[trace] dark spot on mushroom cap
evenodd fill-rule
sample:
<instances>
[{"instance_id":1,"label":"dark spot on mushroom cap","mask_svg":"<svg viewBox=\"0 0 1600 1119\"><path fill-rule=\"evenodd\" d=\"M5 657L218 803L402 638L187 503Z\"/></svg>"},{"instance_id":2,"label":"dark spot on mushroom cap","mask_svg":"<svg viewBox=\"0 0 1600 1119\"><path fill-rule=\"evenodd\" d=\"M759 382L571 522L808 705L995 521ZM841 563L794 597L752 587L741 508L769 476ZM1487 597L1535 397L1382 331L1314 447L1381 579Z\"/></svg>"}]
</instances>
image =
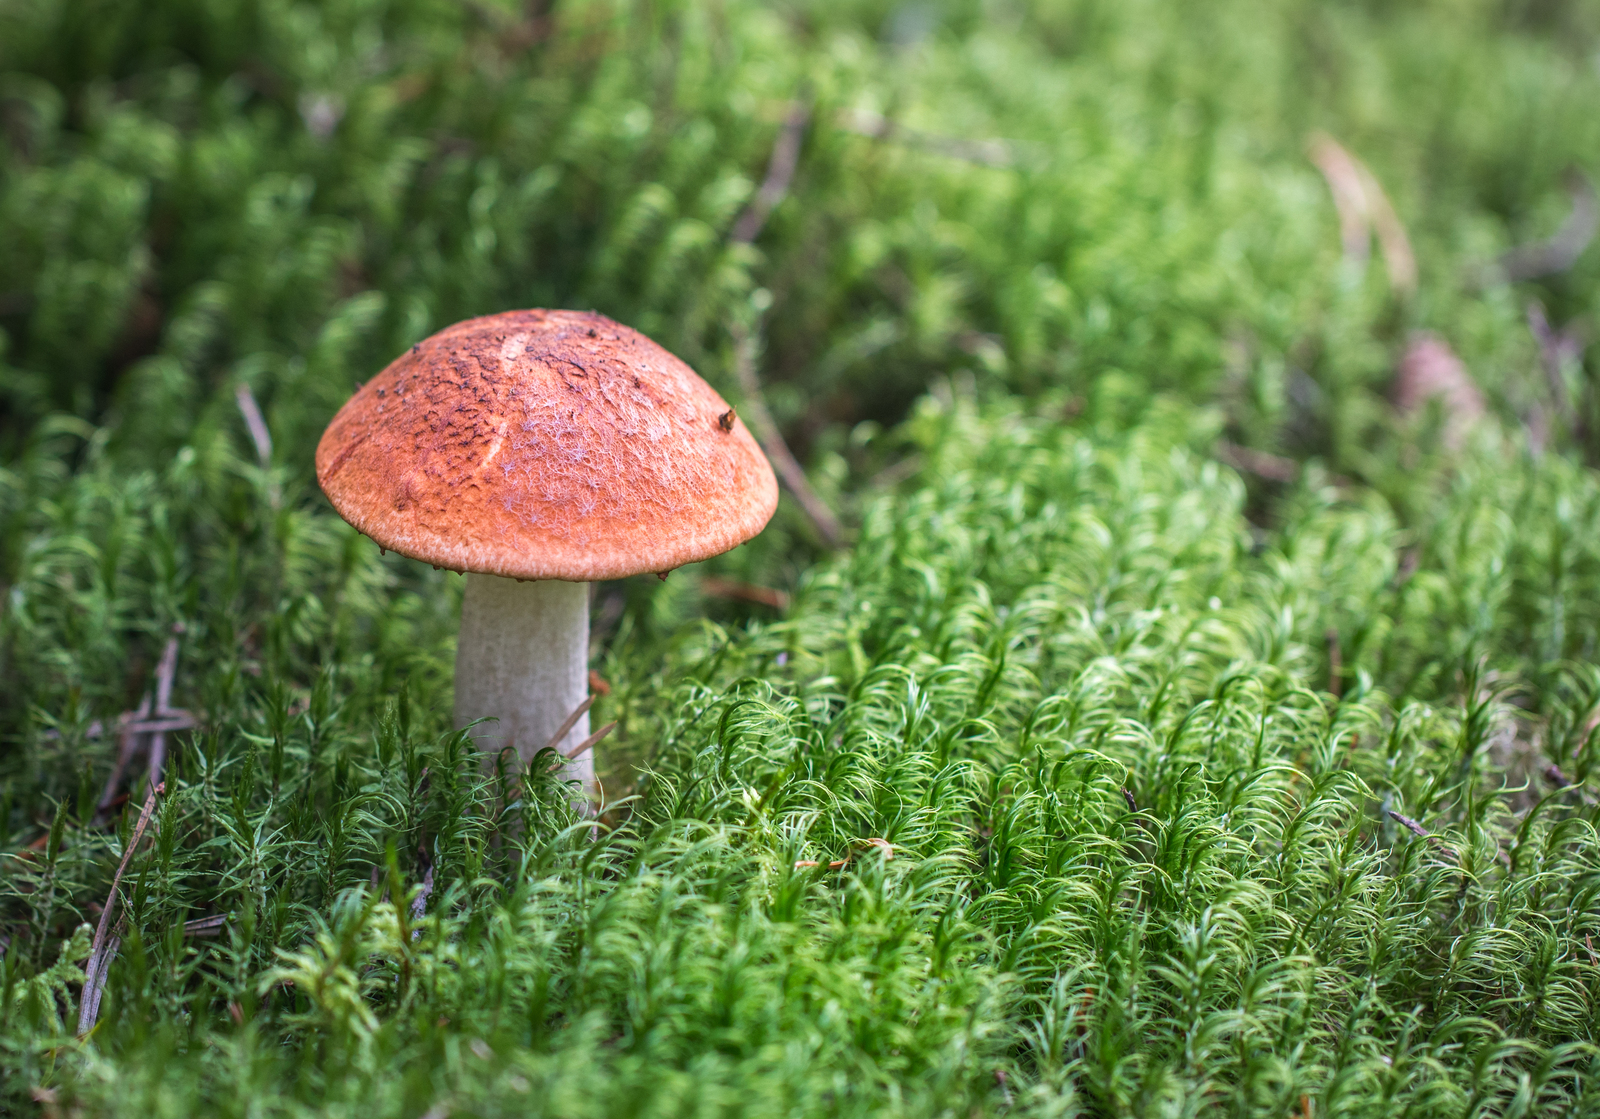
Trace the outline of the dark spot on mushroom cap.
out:
<instances>
[{"instance_id":1,"label":"dark spot on mushroom cap","mask_svg":"<svg viewBox=\"0 0 1600 1119\"><path fill-rule=\"evenodd\" d=\"M593 338L597 337L597 333L592 327L587 331L587 335L589 338Z\"/></svg>"},{"instance_id":2,"label":"dark spot on mushroom cap","mask_svg":"<svg viewBox=\"0 0 1600 1119\"><path fill-rule=\"evenodd\" d=\"M717 422L722 431L726 433L732 431L736 413L735 409L731 408L727 411L719 416Z\"/></svg>"}]
</instances>

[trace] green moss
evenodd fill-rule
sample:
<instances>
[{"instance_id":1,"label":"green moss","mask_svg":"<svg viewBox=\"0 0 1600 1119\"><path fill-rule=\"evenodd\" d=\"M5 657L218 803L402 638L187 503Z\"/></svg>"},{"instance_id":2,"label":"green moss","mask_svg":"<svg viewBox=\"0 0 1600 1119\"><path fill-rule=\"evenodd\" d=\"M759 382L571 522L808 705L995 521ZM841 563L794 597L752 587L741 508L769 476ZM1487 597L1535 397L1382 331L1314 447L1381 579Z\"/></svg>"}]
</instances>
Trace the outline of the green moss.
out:
<instances>
[{"instance_id":1,"label":"green moss","mask_svg":"<svg viewBox=\"0 0 1600 1119\"><path fill-rule=\"evenodd\" d=\"M1594 152L1596 15L1586 6L1217 4L677 6L165 3L147 6L19 3L0 11L0 859L0 1113L86 1114L1554 1114L1597 1114L1600 520L1590 364L1570 364L1562 412L1523 321L1536 297L1559 323L1593 311L1594 260L1539 284L1475 286L1477 264L1560 223L1565 166ZM598 587L595 668L606 678L603 827L573 819L549 772L487 776L448 723L459 578L376 550L328 509L310 474L311 447L335 407L395 351L455 318L518 304L595 306L661 337L730 393L727 322L754 322L766 299L763 366L777 411L854 536L830 557L787 501L761 538L697 570ZM137 705L172 634L181 639L175 698L202 726L174 737L156 829L122 879L127 919L94 1034L71 1039L86 943L133 825L93 819L117 744L102 728ZM1423 277L1414 298L1389 290L1381 265L1341 266L1333 209L1302 145L1326 128L1371 164L1411 231ZM1483 386L1491 416L1455 446L1386 402L1394 359L1413 327L1444 334ZM798 175L753 247L728 241L793 96L814 102ZM1212 459L1218 436L1298 463L1294 482L1246 478ZM710 573L791 590L783 611L708 596ZM241 385L262 403L274 445L263 463L238 411ZM876 112L903 130L886 140L860 134Z\"/></svg>"}]
</instances>

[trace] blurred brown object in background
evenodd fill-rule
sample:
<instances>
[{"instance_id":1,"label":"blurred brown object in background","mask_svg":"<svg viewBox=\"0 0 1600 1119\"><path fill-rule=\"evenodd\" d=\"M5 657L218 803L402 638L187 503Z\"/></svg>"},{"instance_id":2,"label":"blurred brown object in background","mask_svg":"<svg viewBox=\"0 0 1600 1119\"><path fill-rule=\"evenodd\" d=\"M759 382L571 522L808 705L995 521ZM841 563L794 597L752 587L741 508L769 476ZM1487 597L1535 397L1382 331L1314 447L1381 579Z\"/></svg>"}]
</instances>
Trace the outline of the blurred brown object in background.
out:
<instances>
[{"instance_id":1,"label":"blurred brown object in background","mask_svg":"<svg viewBox=\"0 0 1600 1119\"><path fill-rule=\"evenodd\" d=\"M1451 450L1459 449L1466 434L1485 414L1485 404L1481 393L1461 360L1441 337L1430 332L1418 331L1411 335L1398 365L1393 392L1394 405L1401 416L1413 416L1435 398L1440 400L1445 413L1444 443Z\"/></svg>"}]
</instances>

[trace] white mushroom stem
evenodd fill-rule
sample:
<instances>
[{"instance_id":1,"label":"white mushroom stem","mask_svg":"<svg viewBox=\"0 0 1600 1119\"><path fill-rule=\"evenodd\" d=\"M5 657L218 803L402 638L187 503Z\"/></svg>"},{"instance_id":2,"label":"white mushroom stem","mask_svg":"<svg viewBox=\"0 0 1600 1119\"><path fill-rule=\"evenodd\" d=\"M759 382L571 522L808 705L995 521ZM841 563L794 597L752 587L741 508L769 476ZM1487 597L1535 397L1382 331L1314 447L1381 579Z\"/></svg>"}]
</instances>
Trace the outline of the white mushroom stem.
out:
<instances>
[{"instance_id":1,"label":"white mushroom stem","mask_svg":"<svg viewBox=\"0 0 1600 1119\"><path fill-rule=\"evenodd\" d=\"M588 694L589 585L556 580L523 582L491 575L468 573L457 650L454 717L457 728L488 717L497 721L481 723L472 731L477 744L491 756L511 745L524 765L547 743ZM594 789L593 749L566 763L565 777L582 781L586 804ZM565 754L589 735L589 718L585 712L557 746Z\"/></svg>"}]
</instances>

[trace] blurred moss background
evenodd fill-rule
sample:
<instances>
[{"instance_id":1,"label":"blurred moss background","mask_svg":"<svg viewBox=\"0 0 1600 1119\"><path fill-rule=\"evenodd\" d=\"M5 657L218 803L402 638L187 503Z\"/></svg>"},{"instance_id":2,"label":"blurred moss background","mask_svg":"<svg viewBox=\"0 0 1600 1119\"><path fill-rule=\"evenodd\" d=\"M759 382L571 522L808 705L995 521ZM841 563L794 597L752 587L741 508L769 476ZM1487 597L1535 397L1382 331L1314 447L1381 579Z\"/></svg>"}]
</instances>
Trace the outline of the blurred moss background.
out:
<instances>
[{"instance_id":1,"label":"blurred moss background","mask_svg":"<svg viewBox=\"0 0 1600 1119\"><path fill-rule=\"evenodd\" d=\"M1480 284L1474 266L1554 231L1570 203L1561 177L1596 151L1594 13L1582 4L1129 3L937 3L798 5L207 4L10 3L4 7L4 288L6 447L14 460L46 413L114 424L120 454L157 464L175 452L218 389L240 379L254 386L287 453L371 370L432 329L486 309L543 304L598 307L656 337L717 380L726 361L727 329L759 287L771 293L765 366L778 413L801 446L837 450L854 422L893 423L934 376L967 369L996 391L1084 393L1115 370L1135 397L1165 390L1221 407L1242 440L1382 474L1365 456L1404 333L1419 326L1442 331L1503 410L1526 408L1542 384L1522 305L1538 297L1556 324L1592 312L1592 258L1530 289ZM1377 270L1340 269L1334 211L1305 147L1316 130L1329 132L1373 169L1410 233L1423 278L1413 299L1396 299ZM813 107L797 177L754 246L730 244L731 227L761 180L777 129L795 99Z\"/></svg>"}]
</instances>

